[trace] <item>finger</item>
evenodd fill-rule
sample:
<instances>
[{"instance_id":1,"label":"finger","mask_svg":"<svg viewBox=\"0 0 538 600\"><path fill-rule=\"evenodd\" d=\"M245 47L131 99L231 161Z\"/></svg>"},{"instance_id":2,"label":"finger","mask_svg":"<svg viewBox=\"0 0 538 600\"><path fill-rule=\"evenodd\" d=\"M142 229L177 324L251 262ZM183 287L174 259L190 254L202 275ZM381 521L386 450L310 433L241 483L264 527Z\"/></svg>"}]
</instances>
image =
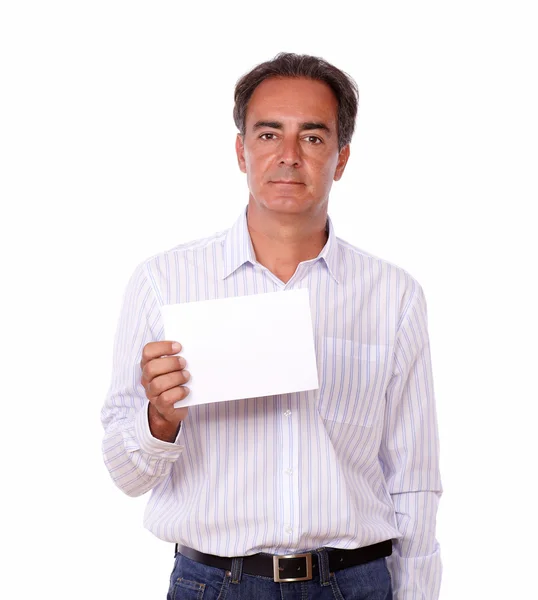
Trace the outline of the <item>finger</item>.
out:
<instances>
[{"instance_id":1,"label":"finger","mask_svg":"<svg viewBox=\"0 0 538 600\"><path fill-rule=\"evenodd\" d=\"M145 345L143 349L140 365L142 368L150 361L156 358L173 355L181 351L182 347L180 343L172 341L159 341L157 342L150 342Z\"/></svg>"},{"instance_id":2,"label":"finger","mask_svg":"<svg viewBox=\"0 0 538 600\"><path fill-rule=\"evenodd\" d=\"M171 415L177 410L174 406L175 403L183 400L190 394L190 388L183 386L177 386L168 390L167 390L158 396L149 398L150 402L154 404L158 412L164 417Z\"/></svg>"},{"instance_id":3,"label":"finger","mask_svg":"<svg viewBox=\"0 0 538 600\"><path fill-rule=\"evenodd\" d=\"M184 357L174 356L172 357L163 357L154 359L145 364L142 370L142 377L149 382L154 378L164 374L182 370L186 365L186 361Z\"/></svg>"},{"instance_id":4,"label":"finger","mask_svg":"<svg viewBox=\"0 0 538 600\"><path fill-rule=\"evenodd\" d=\"M176 387L181 386L188 382L190 378L190 373L186 370L182 370L180 371L174 371L173 373L169 373L153 378L147 385L147 390L148 396L156 397L163 394L163 393Z\"/></svg>"}]
</instances>

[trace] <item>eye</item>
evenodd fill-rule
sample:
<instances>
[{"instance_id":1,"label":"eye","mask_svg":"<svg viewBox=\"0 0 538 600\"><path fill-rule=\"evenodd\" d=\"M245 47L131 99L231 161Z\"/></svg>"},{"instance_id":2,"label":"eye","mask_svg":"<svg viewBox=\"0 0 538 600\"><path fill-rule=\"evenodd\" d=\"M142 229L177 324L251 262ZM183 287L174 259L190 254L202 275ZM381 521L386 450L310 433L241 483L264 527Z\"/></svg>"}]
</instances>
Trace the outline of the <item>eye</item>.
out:
<instances>
[{"instance_id":1,"label":"eye","mask_svg":"<svg viewBox=\"0 0 538 600\"><path fill-rule=\"evenodd\" d=\"M305 138L309 143L316 145L323 143L323 141L318 136L310 135Z\"/></svg>"},{"instance_id":2,"label":"eye","mask_svg":"<svg viewBox=\"0 0 538 600\"><path fill-rule=\"evenodd\" d=\"M276 135L273 133L264 133L259 136L261 140L262 139L268 141L276 138ZM269 136L271 137L266 137Z\"/></svg>"}]
</instances>

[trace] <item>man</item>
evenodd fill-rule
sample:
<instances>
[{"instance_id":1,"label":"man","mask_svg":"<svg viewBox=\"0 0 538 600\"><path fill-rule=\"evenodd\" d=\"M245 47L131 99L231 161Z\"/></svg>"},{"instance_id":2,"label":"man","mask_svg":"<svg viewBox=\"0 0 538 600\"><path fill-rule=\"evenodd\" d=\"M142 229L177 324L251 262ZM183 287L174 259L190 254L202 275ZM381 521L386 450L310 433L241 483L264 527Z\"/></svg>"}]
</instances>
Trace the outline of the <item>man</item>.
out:
<instances>
[{"instance_id":1,"label":"man","mask_svg":"<svg viewBox=\"0 0 538 600\"><path fill-rule=\"evenodd\" d=\"M408 273L337 238L327 211L332 182L341 178L348 160L359 98L354 81L333 66L317 57L282 54L248 72L236 85L234 117L239 130L235 147L240 168L248 176L249 203L231 230L153 256L137 267L128 284L115 342L112 383L103 410L105 462L117 486L133 497L152 489L144 523L158 538L178 544L168 598L295 598L363 600L436 600L442 575L439 548L435 535L436 512L442 489L438 465L438 442L425 301L422 288ZM309 288L320 383L320 390L178 408L173 405L188 395L188 356L177 358L181 340L165 342L160 305L296 289ZM278 369L279 356L266 369ZM230 377L242 377L240 364Z\"/></svg>"}]
</instances>

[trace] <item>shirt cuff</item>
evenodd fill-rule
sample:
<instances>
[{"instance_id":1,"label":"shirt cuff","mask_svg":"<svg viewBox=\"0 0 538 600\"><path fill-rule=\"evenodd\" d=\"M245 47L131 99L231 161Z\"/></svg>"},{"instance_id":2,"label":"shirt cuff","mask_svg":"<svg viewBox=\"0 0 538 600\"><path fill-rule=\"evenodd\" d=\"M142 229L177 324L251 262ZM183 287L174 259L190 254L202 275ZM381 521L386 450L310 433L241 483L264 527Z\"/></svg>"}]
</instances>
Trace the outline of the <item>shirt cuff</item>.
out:
<instances>
[{"instance_id":1,"label":"shirt cuff","mask_svg":"<svg viewBox=\"0 0 538 600\"><path fill-rule=\"evenodd\" d=\"M140 450L150 455L156 456L173 460L177 459L185 447L180 442L181 434L183 427L182 423L174 442L172 443L157 439L152 435L149 424L148 410L149 408L149 402L147 399L145 405L138 412L135 418L135 434L139 443Z\"/></svg>"}]
</instances>

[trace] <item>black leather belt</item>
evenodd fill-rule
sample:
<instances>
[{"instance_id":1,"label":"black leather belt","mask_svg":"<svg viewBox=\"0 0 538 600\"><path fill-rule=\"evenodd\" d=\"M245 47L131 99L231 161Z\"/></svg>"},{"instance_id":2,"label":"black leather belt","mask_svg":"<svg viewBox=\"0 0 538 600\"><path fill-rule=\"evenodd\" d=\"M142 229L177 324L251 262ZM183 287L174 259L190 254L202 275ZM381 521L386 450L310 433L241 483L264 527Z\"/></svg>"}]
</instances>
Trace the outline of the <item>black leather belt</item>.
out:
<instances>
[{"instance_id":1,"label":"black leather belt","mask_svg":"<svg viewBox=\"0 0 538 600\"><path fill-rule=\"evenodd\" d=\"M243 573L273 578L275 582L292 582L308 580L319 575L319 568L318 555L314 552L309 552L298 554L280 556L265 554L259 554L243 557ZM366 547L350 550L328 549L329 572L332 572L361 564L391 555L392 551L392 540L387 540ZM176 544L176 551L190 559L203 564L225 570L231 571L233 558L216 556L202 553L190 548Z\"/></svg>"}]
</instances>

